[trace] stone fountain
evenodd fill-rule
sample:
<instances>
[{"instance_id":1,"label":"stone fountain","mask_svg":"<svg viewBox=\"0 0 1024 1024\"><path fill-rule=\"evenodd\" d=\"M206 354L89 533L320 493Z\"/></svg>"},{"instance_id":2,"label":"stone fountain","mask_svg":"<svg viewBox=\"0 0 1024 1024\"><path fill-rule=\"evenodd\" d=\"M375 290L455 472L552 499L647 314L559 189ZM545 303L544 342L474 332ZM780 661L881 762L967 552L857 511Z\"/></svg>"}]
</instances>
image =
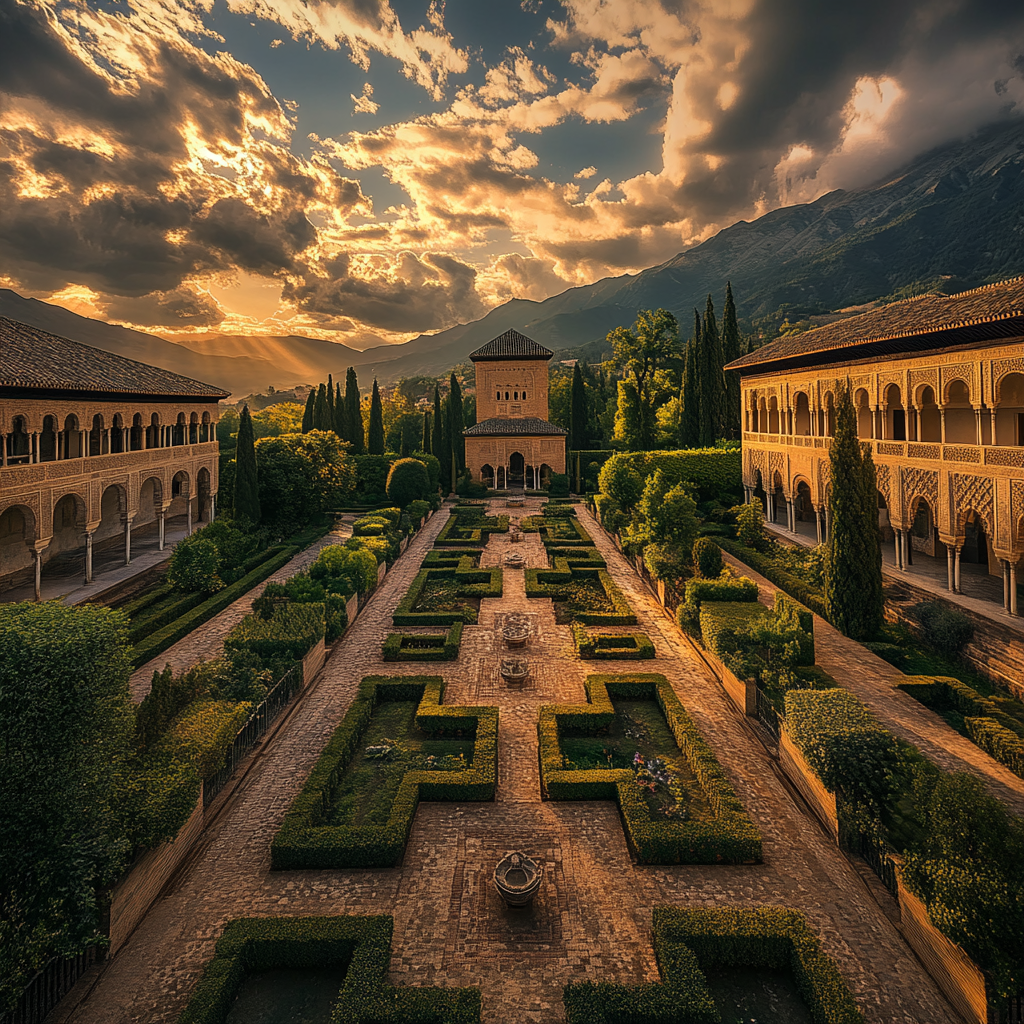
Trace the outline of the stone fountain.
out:
<instances>
[{"instance_id":1,"label":"stone fountain","mask_svg":"<svg viewBox=\"0 0 1024 1024\"><path fill-rule=\"evenodd\" d=\"M516 657L502 659L500 664L499 671L507 686L511 688L519 688L524 684L529 675L529 666L526 658Z\"/></svg>"},{"instance_id":2,"label":"stone fountain","mask_svg":"<svg viewBox=\"0 0 1024 1024\"><path fill-rule=\"evenodd\" d=\"M507 906L520 908L529 906L537 892L543 879L543 870L537 862L523 853L516 851L505 855L494 870L494 884L499 894Z\"/></svg>"},{"instance_id":3,"label":"stone fountain","mask_svg":"<svg viewBox=\"0 0 1024 1024\"><path fill-rule=\"evenodd\" d=\"M502 627L502 636L507 647L512 649L525 647L528 641L530 632L529 620L523 615L511 613L506 618Z\"/></svg>"},{"instance_id":4,"label":"stone fountain","mask_svg":"<svg viewBox=\"0 0 1024 1024\"><path fill-rule=\"evenodd\" d=\"M517 552L509 552L504 559L504 563L507 567L515 569L521 569L525 567L526 561L525 557L521 554Z\"/></svg>"}]
</instances>

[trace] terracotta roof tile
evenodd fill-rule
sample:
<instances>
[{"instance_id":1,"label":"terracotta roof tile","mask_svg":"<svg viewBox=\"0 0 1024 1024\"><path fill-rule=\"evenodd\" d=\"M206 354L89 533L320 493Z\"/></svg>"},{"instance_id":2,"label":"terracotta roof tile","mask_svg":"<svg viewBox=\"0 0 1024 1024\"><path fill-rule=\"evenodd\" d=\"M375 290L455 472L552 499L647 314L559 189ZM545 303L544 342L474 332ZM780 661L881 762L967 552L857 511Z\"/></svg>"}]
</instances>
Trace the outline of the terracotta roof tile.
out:
<instances>
[{"instance_id":1,"label":"terracotta roof tile","mask_svg":"<svg viewBox=\"0 0 1024 1024\"><path fill-rule=\"evenodd\" d=\"M217 387L113 353L67 339L5 317L0 317L0 387L88 392L206 397L213 401L229 394Z\"/></svg>"},{"instance_id":2,"label":"terracotta roof tile","mask_svg":"<svg viewBox=\"0 0 1024 1024\"><path fill-rule=\"evenodd\" d=\"M514 358L537 359L551 359L553 352L515 330L511 329L469 354L471 361Z\"/></svg>"},{"instance_id":3,"label":"terracotta roof tile","mask_svg":"<svg viewBox=\"0 0 1024 1024\"><path fill-rule=\"evenodd\" d=\"M769 370L772 364L798 358L804 361L817 354L826 355L848 347L955 330L1024 316L1024 276L951 295L924 295L893 303L798 334L777 339L731 362L727 368L742 370L758 369Z\"/></svg>"},{"instance_id":4,"label":"terracotta roof tile","mask_svg":"<svg viewBox=\"0 0 1024 1024\"><path fill-rule=\"evenodd\" d=\"M541 419L533 417L521 418L490 418L474 425L464 431L464 436L493 436L516 435L542 436L546 435L557 436L567 435L567 431L563 428Z\"/></svg>"}]
</instances>

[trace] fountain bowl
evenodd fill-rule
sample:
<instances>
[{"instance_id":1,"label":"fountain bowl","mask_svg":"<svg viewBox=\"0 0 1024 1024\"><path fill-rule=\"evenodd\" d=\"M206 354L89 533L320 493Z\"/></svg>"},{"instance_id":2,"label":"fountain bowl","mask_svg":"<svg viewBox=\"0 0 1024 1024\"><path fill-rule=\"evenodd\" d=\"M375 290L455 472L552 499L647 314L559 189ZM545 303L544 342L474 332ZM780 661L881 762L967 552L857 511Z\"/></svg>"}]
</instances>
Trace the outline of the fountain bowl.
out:
<instances>
[{"instance_id":1,"label":"fountain bowl","mask_svg":"<svg viewBox=\"0 0 1024 1024\"><path fill-rule=\"evenodd\" d=\"M500 861L494 871L494 886L507 906L520 908L529 906L538 891L543 880L543 870L535 860L518 851L507 853Z\"/></svg>"},{"instance_id":2,"label":"fountain bowl","mask_svg":"<svg viewBox=\"0 0 1024 1024\"><path fill-rule=\"evenodd\" d=\"M529 665L525 658L508 658L501 661L499 670L502 677L509 687L521 687L526 680L529 674Z\"/></svg>"}]
</instances>

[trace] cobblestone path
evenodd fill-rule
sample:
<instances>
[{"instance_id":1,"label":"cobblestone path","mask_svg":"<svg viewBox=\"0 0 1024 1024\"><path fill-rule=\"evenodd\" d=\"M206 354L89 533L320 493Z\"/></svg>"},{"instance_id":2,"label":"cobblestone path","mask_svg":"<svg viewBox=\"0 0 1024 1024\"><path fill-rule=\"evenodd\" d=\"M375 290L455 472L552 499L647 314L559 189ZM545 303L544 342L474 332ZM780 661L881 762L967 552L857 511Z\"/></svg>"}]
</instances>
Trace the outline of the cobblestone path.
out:
<instances>
[{"instance_id":1,"label":"cobblestone path","mask_svg":"<svg viewBox=\"0 0 1024 1024\"><path fill-rule=\"evenodd\" d=\"M951 727L938 715L895 687L904 674L858 643L846 637L819 616L814 615L815 661L841 685L857 695L893 733L916 746L932 761L948 771L969 772L982 779L991 793L1017 814L1024 814L1024 781ZM723 559L735 569L757 582L761 601L771 606L777 586L723 551Z\"/></svg>"},{"instance_id":2,"label":"cobblestone path","mask_svg":"<svg viewBox=\"0 0 1024 1024\"><path fill-rule=\"evenodd\" d=\"M111 964L71 1020L79 1024L169 1023L181 1011L226 921L241 915L388 913L396 918L391 977L397 985L480 985L484 1020L498 1024L552 1024L562 1020L561 989L568 980L589 978L633 983L657 978L649 931L653 905L787 905L802 909L841 968L870 1022L953 1024L958 1020L863 883L777 776L773 762L628 564L596 527L594 539L658 651L654 662L580 662L573 657L569 628L556 624L549 600L526 600L522 571L505 569L504 598L483 601L478 624L466 627L459 661L434 665L381 662L380 651L393 611L446 517L443 511L428 523L329 658L323 673L188 865ZM269 872L269 845L282 817L366 674L443 674L447 702L499 705L499 785L495 803L421 803L402 867L383 870ZM539 800L536 721L539 704L583 700L586 674L632 669L665 672L711 744L765 837L765 864L754 866L653 867L632 865L613 802L556 803ZM546 880L530 913L506 911L492 888L490 876L497 858L517 847L543 860ZM533 676L521 691L506 690L496 673L502 650L494 630L511 610L529 614L533 634L526 650ZM547 564L538 535L528 533L518 546L533 567ZM500 564L511 539L495 534L485 551L484 564ZM520 515L530 514L540 502L528 500Z\"/></svg>"},{"instance_id":3,"label":"cobblestone path","mask_svg":"<svg viewBox=\"0 0 1024 1024\"><path fill-rule=\"evenodd\" d=\"M311 564L325 546L343 542L351 536L353 516L342 517L329 533L295 555L284 566L215 616L163 652L136 670L131 677L129 685L133 699L139 703L150 691L154 672L161 671L169 663L176 674L186 670L200 661L220 656L226 635L251 611L252 603L261 595L268 582L283 582Z\"/></svg>"}]
</instances>

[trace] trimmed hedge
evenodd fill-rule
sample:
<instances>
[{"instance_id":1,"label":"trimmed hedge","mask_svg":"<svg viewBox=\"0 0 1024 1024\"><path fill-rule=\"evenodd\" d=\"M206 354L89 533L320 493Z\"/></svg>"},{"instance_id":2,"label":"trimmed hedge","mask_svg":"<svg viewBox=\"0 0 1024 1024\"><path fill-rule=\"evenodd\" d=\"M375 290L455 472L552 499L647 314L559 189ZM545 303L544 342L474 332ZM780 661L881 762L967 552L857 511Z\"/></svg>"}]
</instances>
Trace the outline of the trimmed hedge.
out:
<instances>
[{"instance_id":1,"label":"trimmed hedge","mask_svg":"<svg viewBox=\"0 0 1024 1024\"><path fill-rule=\"evenodd\" d=\"M564 560L569 567L577 566L585 568L606 568L606 561L594 546L564 547L554 545L547 547L546 552L550 565L554 566L558 559Z\"/></svg>"},{"instance_id":2,"label":"trimmed hedge","mask_svg":"<svg viewBox=\"0 0 1024 1024\"><path fill-rule=\"evenodd\" d=\"M293 802L271 846L271 864L274 869L317 868L390 867L400 864L418 803L422 800L493 800L496 785L498 713L497 707L442 706L444 684L440 676L364 677L357 696L311 772L303 788ZM464 771L410 771L403 776L386 825L323 825L342 775L360 748L362 737L379 701L420 700L415 725L425 732L445 733L475 729L473 764Z\"/></svg>"},{"instance_id":3,"label":"trimmed hedge","mask_svg":"<svg viewBox=\"0 0 1024 1024\"><path fill-rule=\"evenodd\" d=\"M224 640L225 651L252 650L264 664L283 657L299 662L325 635L325 607L323 603L300 603L290 602L275 609L269 619L252 612L235 626Z\"/></svg>"},{"instance_id":4,"label":"trimmed hedge","mask_svg":"<svg viewBox=\"0 0 1024 1024\"><path fill-rule=\"evenodd\" d=\"M281 548L275 556L263 562L240 580L218 592L198 606L134 645L134 665L138 667L166 650L193 630L207 621L285 565L301 549L289 546Z\"/></svg>"},{"instance_id":5,"label":"trimmed hedge","mask_svg":"<svg viewBox=\"0 0 1024 1024\"><path fill-rule=\"evenodd\" d=\"M582 659L646 660L656 657L654 644L645 633L637 632L620 635L594 634L589 632L584 625L573 622L571 627L576 654Z\"/></svg>"},{"instance_id":6,"label":"trimmed hedge","mask_svg":"<svg viewBox=\"0 0 1024 1024\"><path fill-rule=\"evenodd\" d=\"M635 674L621 675L588 675L585 685L589 703L585 705L545 705L540 708L538 727L542 795L553 800L617 799L630 848L641 863L746 863L762 861L762 840L713 753L663 674ZM613 697L655 700L712 809L714 821L653 821L635 784L633 771L624 769L564 770L559 737L561 728L595 733L614 721Z\"/></svg>"},{"instance_id":7,"label":"trimmed hedge","mask_svg":"<svg viewBox=\"0 0 1024 1024\"><path fill-rule=\"evenodd\" d=\"M615 453L604 463L599 479L603 482L612 479L626 467L643 481L661 469L669 486L685 483L693 485L700 501L721 497L725 492L741 492L741 452L739 448L731 449L706 448L662 451ZM625 509L631 504L622 500L626 495L610 494Z\"/></svg>"},{"instance_id":8,"label":"trimmed hedge","mask_svg":"<svg viewBox=\"0 0 1024 1024\"><path fill-rule=\"evenodd\" d=\"M536 531L545 547L593 547L594 543L591 536L575 516L566 517L546 515L542 517L543 522L537 525Z\"/></svg>"},{"instance_id":9,"label":"trimmed hedge","mask_svg":"<svg viewBox=\"0 0 1024 1024\"><path fill-rule=\"evenodd\" d=\"M468 550L464 549L458 550L433 549L427 552L421 564L421 568L446 568L464 571L477 568L483 549Z\"/></svg>"},{"instance_id":10,"label":"trimmed hedge","mask_svg":"<svg viewBox=\"0 0 1024 1024\"><path fill-rule=\"evenodd\" d=\"M822 594L803 580L778 565L769 557L728 538L716 538L722 548L804 605L810 610L827 620L824 598Z\"/></svg>"},{"instance_id":11,"label":"trimmed hedge","mask_svg":"<svg viewBox=\"0 0 1024 1024\"><path fill-rule=\"evenodd\" d=\"M331 1024L472 1024L480 1020L481 1004L479 988L395 987L388 981L394 921L390 915L364 916L351 915L334 917L243 918L229 921L178 1024L224 1024L247 975L280 968L336 968L345 976L330 1018Z\"/></svg>"},{"instance_id":12,"label":"trimmed hedge","mask_svg":"<svg viewBox=\"0 0 1024 1024\"><path fill-rule=\"evenodd\" d=\"M703 601L726 602L758 602L758 588L756 583L746 577L736 577L726 571L716 579L694 578L686 582L684 605L687 614L696 621Z\"/></svg>"},{"instance_id":13,"label":"trimmed hedge","mask_svg":"<svg viewBox=\"0 0 1024 1024\"><path fill-rule=\"evenodd\" d=\"M397 626L449 626L456 622L475 623L477 618L476 609L468 608L458 611L415 611L414 607L430 580L455 580L458 584L457 597L501 598L503 591L503 576L501 568L467 569L421 568L392 615L393 624Z\"/></svg>"},{"instance_id":14,"label":"trimmed hedge","mask_svg":"<svg viewBox=\"0 0 1024 1024\"><path fill-rule=\"evenodd\" d=\"M567 1024L721 1024L721 1019L704 972L722 968L763 968L790 972L816 1024L863 1024L864 1019L836 963L825 953L801 912L781 907L688 909L662 906L653 908L653 943L662 982L632 986L603 982L570 983L562 990Z\"/></svg>"},{"instance_id":15,"label":"trimmed hedge","mask_svg":"<svg viewBox=\"0 0 1024 1024\"><path fill-rule=\"evenodd\" d=\"M453 623L445 634L408 634L394 633L388 634L382 649L382 657L384 661L445 661L458 659L464 622L459 621Z\"/></svg>"},{"instance_id":16,"label":"trimmed hedge","mask_svg":"<svg viewBox=\"0 0 1024 1024\"><path fill-rule=\"evenodd\" d=\"M531 598L548 598L560 600L565 598L566 585L578 580L596 580L602 587L613 608L611 612L596 610L575 613L576 621L588 625L636 625L637 619L628 602L606 569L572 566L564 559L558 558L554 569L527 568L524 574L526 597Z\"/></svg>"},{"instance_id":17,"label":"trimmed hedge","mask_svg":"<svg viewBox=\"0 0 1024 1024\"><path fill-rule=\"evenodd\" d=\"M483 506L454 506L452 514L434 541L435 546L448 546L481 547L487 544L491 533L506 533L509 528L509 516L485 517Z\"/></svg>"},{"instance_id":18,"label":"trimmed hedge","mask_svg":"<svg viewBox=\"0 0 1024 1024\"><path fill-rule=\"evenodd\" d=\"M803 632L800 642L800 654L798 660L793 664L803 666L813 666L815 662L814 627L813 623L814 615L807 607L783 591L777 589L774 600L774 610L777 614L791 612L795 615Z\"/></svg>"},{"instance_id":19,"label":"trimmed hedge","mask_svg":"<svg viewBox=\"0 0 1024 1024\"><path fill-rule=\"evenodd\" d=\"M1019 735L1001 724L996 719L985 717L965 717L964 722L969 737L979 748L1020 777L1024 778L1024 742Z\"/></svg>"},{"instance_id":20,"label":"trimmed hedge","mask_svg":"<svg viewBox=\"0 0 1024 1024\"><path fill-rule=\"evenodd\" d=\"M768 614L768 610L758 603L723 602L706 600L701 604L699 622L703 646L718 657L724 659L725 655L732 652L724 650L723 642L728 638L734 637L737 630L745 626L753 620Z\"/></svg>"}]
</instances>

